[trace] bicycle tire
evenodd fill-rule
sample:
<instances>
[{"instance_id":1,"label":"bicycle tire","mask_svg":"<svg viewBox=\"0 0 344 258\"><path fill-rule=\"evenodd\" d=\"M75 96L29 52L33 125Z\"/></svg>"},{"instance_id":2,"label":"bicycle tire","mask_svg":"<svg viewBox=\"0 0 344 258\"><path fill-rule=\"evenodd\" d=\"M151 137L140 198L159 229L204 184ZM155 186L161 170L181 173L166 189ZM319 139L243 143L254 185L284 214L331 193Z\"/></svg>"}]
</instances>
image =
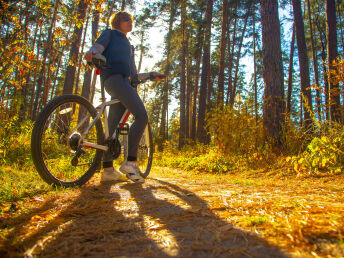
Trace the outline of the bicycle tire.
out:
<instances>
[{"instance_id":1,"label":"bicycle tire","mask_svg":"<svg viewBox=\"0 0 344 258\"><path fill-rule=\"evenodd\" d=\"M97 111L87 99L77 95L62 95L50 101L40 113L36 121L32 132L31 145L32 158L35 166L40 176L46 183L58 186L71 187L81 185L87 182L93 175L100 166L103 153L101 150L92 148L82 148L80 137L88 126L87 125L97 116ZM104 140L104 135L100 118L85 137L88 141L92 141L96 144L103 144ZM75 165L75 159L78 149L82 149ZM81 121L84 121L79 128L74 127Z\"/></svg>"},{"instance_id":2,"label":"bicycle tire","mask_svg":"<svg viewBox=\"0 0 344 258\"><path fill-rule=\"evenodd\" d=\"M147 126L143 134L139 143L137 159L138 164L141 171L140 175L144 178L146 178L149 174L151 170L153 161L154 148L152 136L151 128L149 124L147 124ZM126 159L127 155L126 151L128 150L128 145L127 147L128 141L124 139L127 136L122 135L122 137L120 137L121 147L122 145L123 155L124 159Z\"/></svg>"}]
</instances>

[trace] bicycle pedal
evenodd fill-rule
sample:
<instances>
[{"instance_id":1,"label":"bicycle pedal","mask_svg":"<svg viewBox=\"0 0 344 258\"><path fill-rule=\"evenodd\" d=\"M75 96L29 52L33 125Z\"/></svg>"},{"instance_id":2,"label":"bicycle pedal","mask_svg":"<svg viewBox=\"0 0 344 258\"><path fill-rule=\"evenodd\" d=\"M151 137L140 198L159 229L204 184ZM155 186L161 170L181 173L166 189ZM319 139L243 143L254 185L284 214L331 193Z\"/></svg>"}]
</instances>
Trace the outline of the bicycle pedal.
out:
<instances>
[{"instance_id":1,"label":"bicycle pedal","mask_svg":"<svg viewBox=\"0 0 344 258\"><path fill-rule=\"evenodd\" d=\"M127 123L120 123L118 129L119 134L124 135L128 135L129 133L129 124Z\"/></svg>"}]
</instances>

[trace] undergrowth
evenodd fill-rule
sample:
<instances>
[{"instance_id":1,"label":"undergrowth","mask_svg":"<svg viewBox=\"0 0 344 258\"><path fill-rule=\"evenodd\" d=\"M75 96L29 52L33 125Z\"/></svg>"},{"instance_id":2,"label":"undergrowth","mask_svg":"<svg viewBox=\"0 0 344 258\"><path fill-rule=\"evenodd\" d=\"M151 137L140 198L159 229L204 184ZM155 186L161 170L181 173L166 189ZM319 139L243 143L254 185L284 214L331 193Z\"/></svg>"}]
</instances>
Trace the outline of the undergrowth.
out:
<instances>
[{"instance_id":1,"label":"undergrowth","mask_svg":"<svg viewBox=\"0 0 344 258\"><path fill-rule=\"evenodd\" d=\"M0 201L15 201L22 198L33 196L40 193L44 193L52 190L52 188L41 179L34 167L31 157L30 146L31 134L33 123L29 121L19 123L17 115L9 119L1 121L0 126L0 184L1 188L0 195Z\"/></svg>"}]
</instances>

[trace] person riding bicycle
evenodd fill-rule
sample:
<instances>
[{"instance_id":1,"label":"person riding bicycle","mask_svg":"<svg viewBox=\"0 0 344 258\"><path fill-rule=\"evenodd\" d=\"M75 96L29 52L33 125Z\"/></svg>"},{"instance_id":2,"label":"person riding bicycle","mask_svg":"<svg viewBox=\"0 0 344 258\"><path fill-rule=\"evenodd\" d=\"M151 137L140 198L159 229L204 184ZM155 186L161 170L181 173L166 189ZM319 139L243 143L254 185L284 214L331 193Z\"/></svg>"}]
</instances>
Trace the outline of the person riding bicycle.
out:
<instances>
[{"instance_id":1,"label":"person riding bicycle","mask_svg":"<svg viewBox=\"0 0 344 258\"><path fill-rule=\"evenodd\" d=\"M137 164L137 156L139 143L148 122L148 116L144 105L135 88L135 83L139 80L134 58L134 48L126 37L127 33L132 31L133 18L131 14L123 10L112 15L110 19L111 29L104 31L84 57L88 62L92 62L92 56L96 54L103 54L106 58L106 66L101 69L100 75L105 89L112 99L119 99L121 102L110 106L108 121L109 121L109 132L112 136L126 108L134 115L135 119L129 130L128 141L128 154L127 159L118 169L134 182L143 183L144 179L140 174L140 170ZM121 175L113 166L113 159L111 151L106 151L103 156L103 171L101 181L116 181L121 180ZM131 85L128 81L129 75L131 79ZM159 76L159 73L153 73L154 76Z\"/></svg>"}]
</instances>

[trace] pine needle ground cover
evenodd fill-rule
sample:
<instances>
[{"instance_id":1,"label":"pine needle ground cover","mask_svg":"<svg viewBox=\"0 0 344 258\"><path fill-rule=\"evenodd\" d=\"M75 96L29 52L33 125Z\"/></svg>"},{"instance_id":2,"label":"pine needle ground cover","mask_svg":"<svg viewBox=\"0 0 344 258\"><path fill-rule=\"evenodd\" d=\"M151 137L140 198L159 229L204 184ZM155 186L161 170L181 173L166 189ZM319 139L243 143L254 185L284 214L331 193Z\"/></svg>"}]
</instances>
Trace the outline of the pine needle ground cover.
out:
<instances>
[{"instance_id":1,"label":"pine needle ground cover","mask_svg":"<svg viewBox=\"0 0 344 258\"><path fill-rule=\"evenodd\" d=\"M276 174L267 176L263 173L221 174L214 174L165 168L155 166L152 173L143 185L124 182L113 184L100 184L98 173L83 187L34 195L17 201L1 203L1 219L0 252L1 256L35 256L52 257L94 256L111 257L115 256L140 257L165 257L169 256L190 257L286 257L290 256L297 257L340 257L344 255L343 227L344 219L344 209L343 178L336 176L321 178L298 178Z\"/></svg>"}]
</instances>

